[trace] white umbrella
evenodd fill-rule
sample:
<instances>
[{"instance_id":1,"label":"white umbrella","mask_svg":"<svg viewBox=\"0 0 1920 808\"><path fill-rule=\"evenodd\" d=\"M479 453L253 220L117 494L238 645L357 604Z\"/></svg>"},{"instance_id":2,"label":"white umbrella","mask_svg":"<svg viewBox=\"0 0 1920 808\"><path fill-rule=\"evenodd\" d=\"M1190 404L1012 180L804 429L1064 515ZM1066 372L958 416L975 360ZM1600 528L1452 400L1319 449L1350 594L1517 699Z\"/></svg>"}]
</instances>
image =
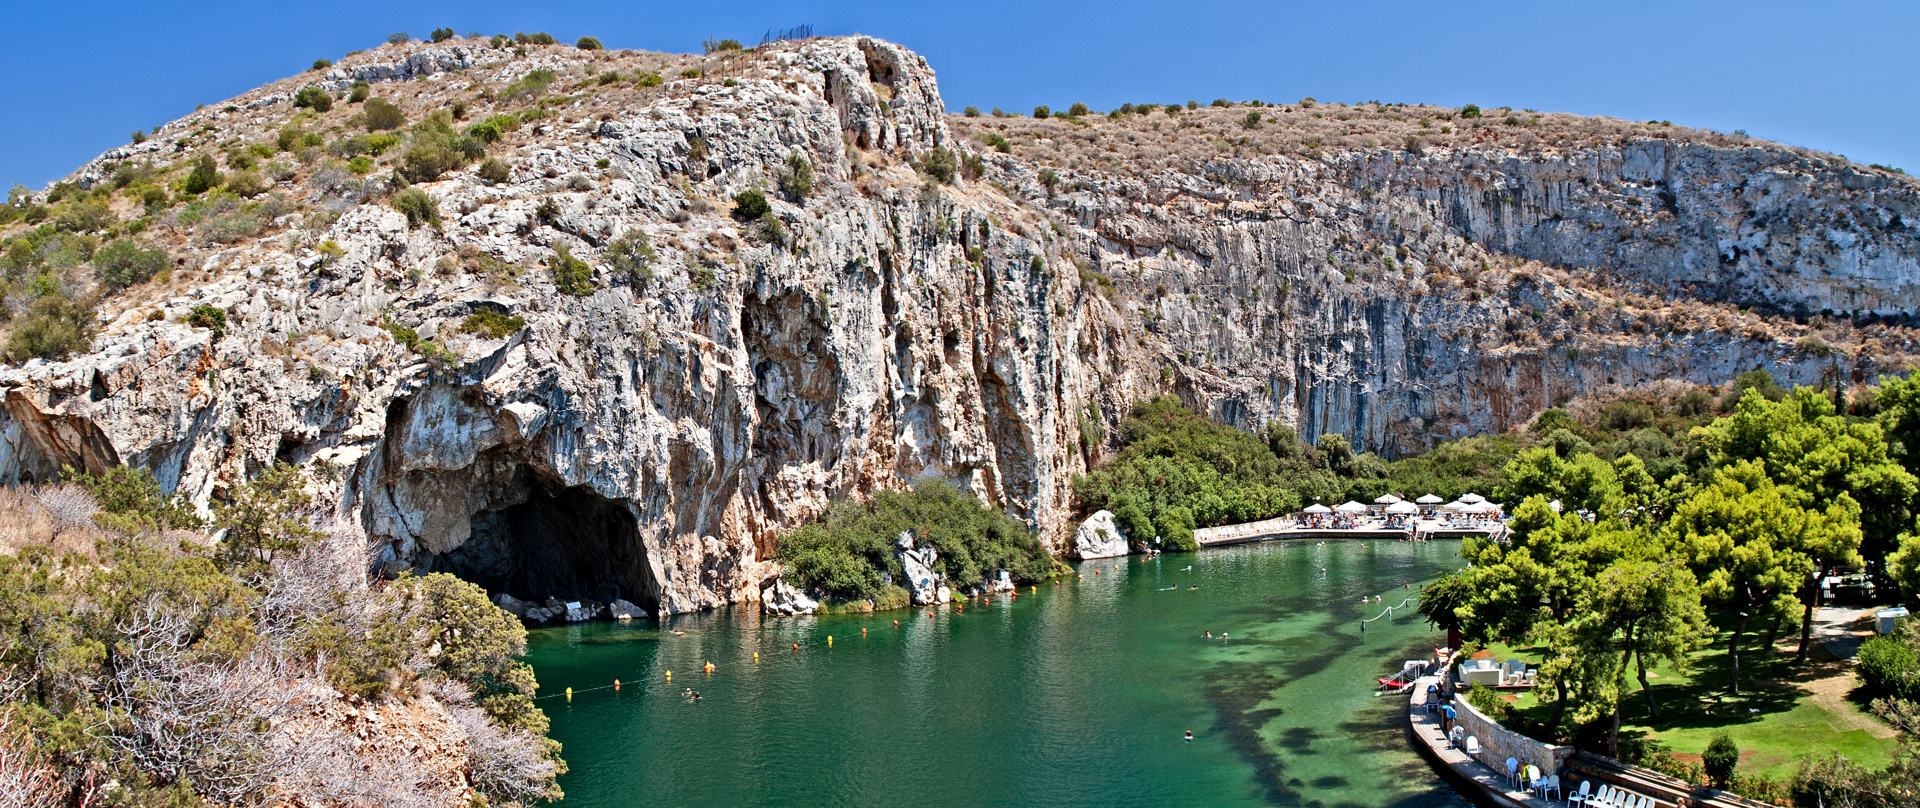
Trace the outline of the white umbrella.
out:
<instances>
[{"instance_id":1,"label":"white umbrella","mask_svg":"<svg viewBox=\"0 0 1920 808\"><path fill-rule=\"evenodd\" d=\"M1324 505L1317 503L1307 506L1304 510L1305 513L1314 514L1321 514L1332 513L1331 509Z\"/></svg>"},{"instance_id":2,"label":"white umbrella","mask_svg":"<svg viewBox=\"0 0 1920 808\"><path fill-rule=\"evenodd\" d=\"M1560 500L1556 499L1548 503L1548 507L1556 514L1563 512L1563 506Z\"/></svg>"},{"instance_id":3,"label":"white umbrella","mask_svg":"<svg viewBox=\"0 0 1920 808\"><path fill-rule=\"evenodd\" d=\"M1367 506L1356 501L1347 501L1335 509L1344 513L1355 514L1363 513L1367 511Z\"/></svg>"},{"instance_id":4,"label":"white umbrella","mask_svg":"<svg viewBox=\"0 0 1920 808\"><path fill-rule=\"evenodd\" d=\"M1497 513L1502 509L1497 504L1483 500L1469 505L1469 512L1485 514Z\"/></svg>"},{"instance_id":5,"label":"white umbrella","mask_svg":"<svg viewBox=\"0 0 1920 808\"><path fill-rule=\"evenodd\" d=\"M1415 514L1419 512L1419 507L1415 504L1403 501L1398 501L1387 506L1386 512L1390 514L1403 515Z\"/></svg>"},{"instance_id":6,"label":"white umbrella","mask_svg":"<svg viewBox=\"0 0 1920 808\"><path fill-rule=\"evenodd\" d=\"M1388 493L1378 497L1373 500L1374 503L1384 505L1390 505L1403 501L1394 494Z\"/></svg>"},{"instance_id":7,"label":"white umbrella","mask_svg":"<svg viewBox=\"0 0 1920 808\"><path fill-rule=\"evenodd\" d=\"M1469 510L1470 504L1463 501L1456 500L1456 501L1447 503L1440 507L1444 510L1460 512Z\"/></svg>"},{"instance_id":8,"label":"white umbrella","mask_svg":"<svg viewBox=\"0 0 1920 808\"><path fill-rule=\"evenodd\" d=\"M1445 501L1436 495L1430 493L1420 497L1415 500L1418 504L1425 505L1438 505Z\"/></svg>"},{"instance_id":9,"label":"white umbrella","mask_svg":"<svg viewBox=\"0 0 1920 808\"><path fill-rule=\"evenodd\" d=\"M1468 493L1459 498L1460 502L1471 504L1478 503L1486 501L1485 498L1475 493Z\"/></svg>"}]
</instances>

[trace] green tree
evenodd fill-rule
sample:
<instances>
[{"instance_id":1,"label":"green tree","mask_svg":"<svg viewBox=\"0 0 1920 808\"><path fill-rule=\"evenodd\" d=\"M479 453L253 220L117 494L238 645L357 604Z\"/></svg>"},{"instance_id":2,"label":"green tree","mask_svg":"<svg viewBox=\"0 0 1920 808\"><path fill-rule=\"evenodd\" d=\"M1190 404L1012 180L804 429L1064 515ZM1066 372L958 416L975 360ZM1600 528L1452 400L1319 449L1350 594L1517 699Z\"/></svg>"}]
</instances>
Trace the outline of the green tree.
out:
<instances>
[{"instance_id":1,"label":"green tree","mask_svg":"<svg viewBox=\"0 0 1920 808\"><path fill-rule=\"evenodd\" d=\"M268 468L252 481L238 488L230 500L214 508L214 525L225 534L216 557L224 568L241 570L264 567L279 555L296 551L320 535L310 524L314 502L306 487L304 470L281 461Z\"/></svg>"},{"instance_id":2,"label":"green tree","mask_svg":"<svg viewBox=\"0 0 1920 808\"><path fill-rule=\"evenodd\" d=\"M1795 595L1817 566L1810 552L1859 542L1859 506L1846 496L1823 510L1812 507L1803 491L1775 484L1767 475L1764 461L1742 460L1716 470L1711 480L1680 505L1666 529L1668 543L1688 554L1701 580L1704 598L1735 616L1735 627L1728 644L1730 693L1739 693L1739 646L1753 617L1781 619L1794 616L1798 602Z\"/></svg>"},{"instance_id":3,"label":"green tree","mask_svg":"<svg viewBox=\"0 0 1920 808\"><path fill-rule=\"evenodd\" d=\"M1881 561L1898 546L1901 534L1913 524L1912 501L1920 492L1920 480L1897 463L1889 449L1889 440L1879 423L1850 420L1837 412L1831 399L1812 388L1800 388L1773 401L1757 386L1748 388L1731 414L1693 432L1692 439L1703 447L1713 468L1744 460L1762 461L1767 477L1802 494L1810 506L1823 509L1843 504L1858 514L1859 530L1811 538L1803 549L1814 564L1796 593L1802 603L1801 638L1798 660L1805 662L1810 644L1811 617L1820 595L1819 578L1834 570L1859 567L1865 558Z\"/></svg>"}]
</instances>

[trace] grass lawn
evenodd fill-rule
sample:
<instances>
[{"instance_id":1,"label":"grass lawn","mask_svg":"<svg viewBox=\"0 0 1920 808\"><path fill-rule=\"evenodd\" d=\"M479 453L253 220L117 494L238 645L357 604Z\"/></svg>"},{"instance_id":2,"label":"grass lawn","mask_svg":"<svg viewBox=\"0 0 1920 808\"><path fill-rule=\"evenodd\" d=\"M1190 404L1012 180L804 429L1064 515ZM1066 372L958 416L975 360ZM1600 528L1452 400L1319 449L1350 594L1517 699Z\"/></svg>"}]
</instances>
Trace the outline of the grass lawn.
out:
<instances>
[{"instance_id":1,"label":"grass lawn","mask_svg":"<svg viewBox=\"0 0 1920 808\"><path fill-rule=\"evenodd\" d=\"M1670 745L1676 756L1695 761L1716 733L1727 731L1741 750L1740 773L1783 779L1792 774L1803 756L1837 751L1869 769L1884 768L1897 745L1896 732L1866 709L1865 701L1854 693L1859 684L1850 667L1832 658L1816 645L1806 665L1793 665L1798 635L1783 638L1770 654L1759 650L1759 637L1750 634L1743 644L1740 696L1727 695L1728 669L1725 648L1730 632L1722 629L1708 647L1691 655L1690 670L1683 675L1664 663L1648 670L1649 681L1660 712L1657 718L1650 717L1644 693L1630 676L1623 712L1622 740L1647 736ZM1517 699L1514 707L1539 723L1551 714L1551 690L1540 691L1546 702L1530 694ZM1485 653L1496 659L1519 657L1538 663L1539 649L1494 645Z\"/></svg>"}]
</instances>

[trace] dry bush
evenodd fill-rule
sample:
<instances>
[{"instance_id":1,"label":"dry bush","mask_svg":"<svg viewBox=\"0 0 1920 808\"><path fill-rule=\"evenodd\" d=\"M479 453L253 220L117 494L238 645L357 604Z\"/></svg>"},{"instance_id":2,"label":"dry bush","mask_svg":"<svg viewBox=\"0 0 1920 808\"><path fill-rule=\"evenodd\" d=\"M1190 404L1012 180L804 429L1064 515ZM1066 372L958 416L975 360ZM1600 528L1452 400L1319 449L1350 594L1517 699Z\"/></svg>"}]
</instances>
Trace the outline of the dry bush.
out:
<instances>
[{"instance_id":1,"label":"dry bush","mask_svg":"<svg viewBox=\"0 0 1920 808\"><path fill-rule=\"evenodd\" d=\"M527 731L498 724L472 703L471 694L458 683L438 679L430 692L445 708L464 735L469 783L493 804L513 806L537 804L550 796L547 789L555 773L555 764L543 754L543 739Z\"/></svg>"},{"instance_id":2,"label":"dry bush","mask_svg":"<svg viewBox=\"0 0 1920 808\"><path fill-rule=\"evenodd\" d=\"M61 785L58 773L35 749L32 739L13 705L24 682L0 689L0 808L56 808L64 804L65 790Z\"/></svg>"},{"instance_id":3,"label":"dry bush","mask_svg":"<svg viewBox=\"0 0 1920 808\"><path fill-rule=\"evenodd\" d=\"M69 484L51 486L0 486L0 553L13 554L28 546L48 547L58 552L79 554L94 559L96 543L105 536L92 519L100 508L85 490Z\"/></svg>"}]
</instances>

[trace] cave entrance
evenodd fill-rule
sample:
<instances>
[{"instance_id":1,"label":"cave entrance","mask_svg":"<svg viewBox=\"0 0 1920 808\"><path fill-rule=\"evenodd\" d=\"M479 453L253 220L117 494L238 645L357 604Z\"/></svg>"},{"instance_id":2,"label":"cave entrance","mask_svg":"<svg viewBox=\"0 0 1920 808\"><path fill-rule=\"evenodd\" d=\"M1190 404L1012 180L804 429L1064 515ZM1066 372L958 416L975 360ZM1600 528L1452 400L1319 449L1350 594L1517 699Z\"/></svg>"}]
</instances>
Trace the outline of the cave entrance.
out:
<instances>
[{"instance_id":1,"label":"cave entrance","mask_svg":"<svg viewBox=\"0 0 1920 808\"><path fill-rule=\"evenodd\" d=\"M451 573L485 587L490 593L505 593L521 599L539 601L552 596L566 601L585 599L606 603L622 598L651 613L658 613L659 597L653 572L633 514L625 504L602 497L586 487L568 487L523 470L526 498L519 503L475 514L471 520L472 534L468 541L447 553L433 558L428 566Z\"/></svg>"}]
</instances>

